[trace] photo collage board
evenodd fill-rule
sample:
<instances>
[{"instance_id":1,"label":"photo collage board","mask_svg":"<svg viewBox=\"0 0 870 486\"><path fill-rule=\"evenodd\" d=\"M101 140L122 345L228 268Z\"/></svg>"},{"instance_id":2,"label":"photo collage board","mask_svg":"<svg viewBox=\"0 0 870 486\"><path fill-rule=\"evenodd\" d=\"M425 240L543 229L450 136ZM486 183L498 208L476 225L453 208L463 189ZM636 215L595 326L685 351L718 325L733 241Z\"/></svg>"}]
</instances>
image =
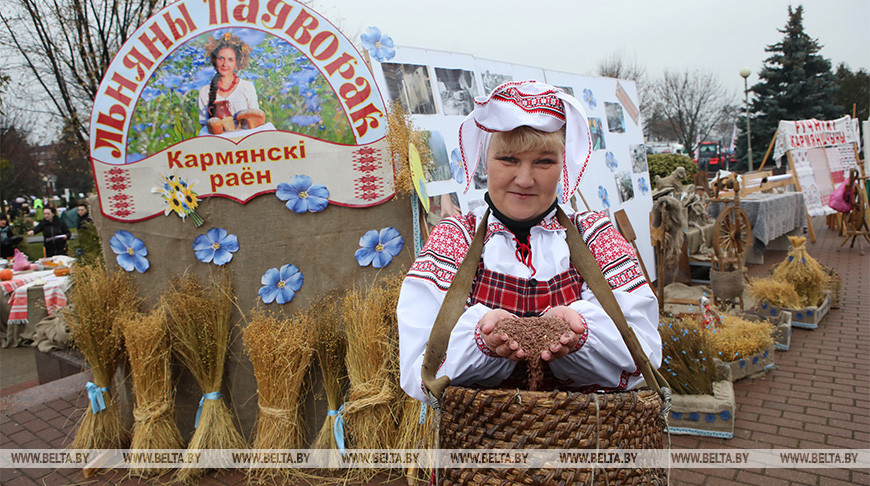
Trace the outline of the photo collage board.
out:
<instances>
[{"instance_id":1,"label":"photo collage board","mask_svg":"<svg viewBox=\"0 0 870 486\"><path fill-rule=\"evenodd\" d=\"M508 81L539 80L560 87L581 101L589 120L593 149L591 158L579 188L582 196L571 200L575 210L603 211L612 217L617 210L625 210L634 230L640 255L654 280L654 254L650 243L649 214L652 208L652 196L635 83L631 81L587 76L477 58L471 55L399 46L395 58L382 63L372 61L372 68L383 95L389 101L400 100L412 116L415 125L426 133L434 164L426 174L430 208L426 220L430 227L445 217L483 205L486 188L486 175L482 164L478 167L468 191L459 153L458 132L460 124L473 108L475 96L484 96L497 86Z\"/></svg>"}]
</instances>

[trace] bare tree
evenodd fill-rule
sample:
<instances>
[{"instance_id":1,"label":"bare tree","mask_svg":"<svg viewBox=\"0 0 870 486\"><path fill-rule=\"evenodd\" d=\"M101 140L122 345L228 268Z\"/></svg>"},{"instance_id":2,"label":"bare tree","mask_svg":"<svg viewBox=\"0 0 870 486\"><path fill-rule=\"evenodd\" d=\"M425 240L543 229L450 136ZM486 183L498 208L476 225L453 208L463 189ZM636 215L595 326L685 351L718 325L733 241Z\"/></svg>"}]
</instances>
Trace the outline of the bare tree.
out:
<instances>
[{"instance_id":1,"label":"bare tree","mask_svg":"<svg viewBox=\"0 0 870 486\"><path fill-rule=\"evenodd\" d=\"M54 115L61 118L62 125L72 130L73 139L87 152L87 118L101 81L112 59L126 39L147 19L170 0L18 0L14 2L6 0L0 8L0 21L5 29L0 44L17 54L18 65L8 66L8 72L28 77L46 97Z\"/></svg>"},{"instance_id":2,"label":"bare tree","mask_svg":"<svg viewBox=\"0 0 870 486\"><path fill-rule=\"evenodd\" d=\"M627 61L621 53L613 53L608 55L602 60L598 62L595 72L598 76L629 80L635 81L638 95L638 103L644 128L644 135L647 136L651 127L650 123L654 117L654 108L653 96L650 83L644 66L640 65L636 60Z\"/></svg>"},{"instance_id":3,"label":"bare tree","mask_svg":"<svg viewBox=\"0 0 870 486\"><path fill-rule=\"evenodd\" d=\"M704 141L721 129L722 122L733 116L733 95L725 89L713 73L698 71L685 71L681 72L668 71L651 87L654 98L654 117L660 124L660 128L670 132L694 154L697 148L696 140Z\"/></svg>"}]
</instances>

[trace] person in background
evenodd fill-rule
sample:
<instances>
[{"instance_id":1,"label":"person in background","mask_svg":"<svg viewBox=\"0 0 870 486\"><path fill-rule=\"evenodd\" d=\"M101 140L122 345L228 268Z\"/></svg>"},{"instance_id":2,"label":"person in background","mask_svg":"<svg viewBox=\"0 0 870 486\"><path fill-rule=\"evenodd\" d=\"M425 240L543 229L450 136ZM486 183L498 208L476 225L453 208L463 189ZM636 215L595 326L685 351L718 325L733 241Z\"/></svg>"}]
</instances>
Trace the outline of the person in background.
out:
<instances>
[{"instance_id":1,"label":"person in background","mask_svg":"<svg viewBox=\"0 0 870 486\"><path fill-rule=\"evenodd\" d=\"M4 258L8 259L13 257L15 247L22 241L23 237L14 235L13 228L10 224L7 215L4 213L0 215L0 258Z\"/></svg>"},{"instance_id":2,"label":"person in background","mask_svg":"<svg viewBox=\"0 0 870 486\"><path fill-rule=\"evenodd\" d=\"M92 221L89 215L88 205L81 203L77 207L78 220L77 225L77 230L80 230L83 224L87 223Z\"/></svg>"},{"instance_id":3,"label":"person in background","mask_svg":"<svg viewBox=\"0 0 870 486\"><path fill-rule=\"evenodd\" d=\"M48 206L44 211L44 219L39 222L34 229L27 232L28 237L38 233L42 232L44 239L45 257L51 257L57 255L67 255L66 245L71 233L68 227L57 215L57 209L53 206Z\"/></svg>"}]
</instances>

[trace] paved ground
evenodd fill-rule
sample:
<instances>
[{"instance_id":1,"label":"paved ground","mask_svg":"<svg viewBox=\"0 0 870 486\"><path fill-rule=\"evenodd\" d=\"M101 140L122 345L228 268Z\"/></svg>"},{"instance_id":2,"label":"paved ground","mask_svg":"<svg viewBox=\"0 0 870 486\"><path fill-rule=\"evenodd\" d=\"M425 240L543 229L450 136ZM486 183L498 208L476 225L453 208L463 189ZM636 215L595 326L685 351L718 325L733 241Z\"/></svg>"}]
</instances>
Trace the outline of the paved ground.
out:
<instances>
[{"instance_id":1,"label":"paved ground","mask_svg":"<svg viewBox=\"0 0 870 486\"><path fill-rule=\"evenodd\" d=\"M841 240L820 221L814 221L819 242L810 246L810 253L823 263L834 268L844 281L841 309L832 309L817 330L794 329L789 351L776 353L776 367L761 377L741 380L734 385L737 408L735 414L735 437L729 440L672 435L672 448L739 448L870 449L870 339L866 322L870 313L870 255L860 256L857 249L836 250ZM86 404L82 391L89 376L83 373L11 394L6 380L0 405L0 448L61 448L70 442L76 422ZM684 469L672 471L671 485L729 485L736 484L774 486L781 484L829 485L834 484L870 484L868 470L828 469L791 470ZM0 484L9 486L79 484L149 484L113 472L86 480L78 470L0 469ZM246 482L240 472L210 474L199 481L199 485L237 485ZM765 275L772 264L782 260L785 252L767 252L765 264L749 267L752 276ZM17 386L22 387L34 384L25 367ZM7 372L5 350L0 350L4 376ZM386 478L378 477L369 484L383 484ZM393 484L405 484L402 479Z\"/></svg>"}]
</instances>

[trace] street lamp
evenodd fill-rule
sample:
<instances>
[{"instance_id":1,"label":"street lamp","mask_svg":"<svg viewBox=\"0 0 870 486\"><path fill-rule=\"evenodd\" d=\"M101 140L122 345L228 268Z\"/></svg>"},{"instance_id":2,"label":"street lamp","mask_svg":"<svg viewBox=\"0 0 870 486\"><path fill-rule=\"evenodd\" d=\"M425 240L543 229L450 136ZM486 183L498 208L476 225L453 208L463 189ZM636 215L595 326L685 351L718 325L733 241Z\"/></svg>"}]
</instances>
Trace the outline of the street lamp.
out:
<instances>
[{"instance_id":1,"label":"street lamp","mask_svg":"<svg viewBox=\"0 0 870 486\"><path fill-rule=\"evenodd\" d=\"M753 162L751 140L751 134L749 114L748 85L748 78L751 73L750 67L742 67L739 72L740 76L744 78L745 111L745 115L747 128L748 163L748 172L753 172Z\"/></svg>"}]
</instances>

